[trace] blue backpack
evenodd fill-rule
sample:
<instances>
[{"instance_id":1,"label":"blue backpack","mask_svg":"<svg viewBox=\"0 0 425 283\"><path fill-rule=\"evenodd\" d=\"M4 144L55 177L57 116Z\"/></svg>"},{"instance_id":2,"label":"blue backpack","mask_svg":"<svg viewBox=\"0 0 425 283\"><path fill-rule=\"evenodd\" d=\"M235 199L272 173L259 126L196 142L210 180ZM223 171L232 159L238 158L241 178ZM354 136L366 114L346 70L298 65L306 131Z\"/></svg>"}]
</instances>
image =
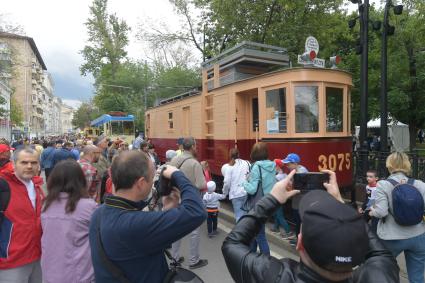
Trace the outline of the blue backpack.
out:
<instances>
[{"instance_id":1,"label":"blue backpack","mask_svg":"<svg viewBox=\"0 0 425 283\"><path fill-rule=\"evenodd\" d=\"M392 179L387 179L394 187L392 194L393 211L392 214L396 222L397 223L402 226L410 226L418 224L422 222L424 218L424 200L421 193L419 191L414 185L414 179L409 178L407 183L399 183Z\"/></svg>"}]
</instances>

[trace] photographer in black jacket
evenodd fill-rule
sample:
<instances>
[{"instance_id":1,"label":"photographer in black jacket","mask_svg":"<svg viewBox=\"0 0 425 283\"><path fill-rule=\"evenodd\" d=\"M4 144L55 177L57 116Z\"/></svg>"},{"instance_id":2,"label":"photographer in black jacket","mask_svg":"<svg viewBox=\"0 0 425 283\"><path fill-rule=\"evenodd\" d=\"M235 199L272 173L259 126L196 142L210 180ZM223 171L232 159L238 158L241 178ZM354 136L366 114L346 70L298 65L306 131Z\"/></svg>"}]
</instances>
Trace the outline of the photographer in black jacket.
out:
<instances>
[{"instance_id":1,"label":"photographer in black jacket","mask_svg":"<svg viewBox=\"0 0 425 283\"><path fill-rule=\"evenodd\" d=\"M357 282L361 283L376 282L399 282L397 262L391 254L380 242L374 233L370 231L360 215L351 207L343 203L334 172L324 171L330 175L330 182L325 184L327 192L319 190L313 191L305 195L300 204L300 215L303 222L296 247L300 257L300 263L290 259L278 259L273 257L250 252L250 244L268 218L273 215L277 208L299 192L295 190L286 190L296 170L289 174L287 178L275 184L270 194L266 196L258 202L253 210L243 217L239 221L223 243L222 250L227 266L235 282L280 282L284 283L295 282Z\"/></svg>"}]
</instances>

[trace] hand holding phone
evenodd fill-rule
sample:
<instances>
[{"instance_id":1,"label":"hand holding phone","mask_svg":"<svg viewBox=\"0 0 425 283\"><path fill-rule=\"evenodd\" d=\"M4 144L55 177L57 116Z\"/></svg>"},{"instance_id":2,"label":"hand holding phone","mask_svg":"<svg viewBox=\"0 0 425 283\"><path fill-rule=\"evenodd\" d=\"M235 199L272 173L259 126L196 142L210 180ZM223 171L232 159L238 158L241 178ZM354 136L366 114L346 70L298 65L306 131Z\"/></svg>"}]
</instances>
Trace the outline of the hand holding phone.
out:
<instances>
[{"instance_id":1,"label":"hand holding phone","mask_svg":"<svg viewBox=\"0 0 425 283\"><path fill-rule=\"evenodd\" d=\"M302 193L306 193L313 190L326 190L325 186L322 184L330 182L329 181L329 174L321 172L310 172L306 173L297 173L294 175L293 184L294 189L302 191L300 192Z\"/></svg>"}]
</instances>

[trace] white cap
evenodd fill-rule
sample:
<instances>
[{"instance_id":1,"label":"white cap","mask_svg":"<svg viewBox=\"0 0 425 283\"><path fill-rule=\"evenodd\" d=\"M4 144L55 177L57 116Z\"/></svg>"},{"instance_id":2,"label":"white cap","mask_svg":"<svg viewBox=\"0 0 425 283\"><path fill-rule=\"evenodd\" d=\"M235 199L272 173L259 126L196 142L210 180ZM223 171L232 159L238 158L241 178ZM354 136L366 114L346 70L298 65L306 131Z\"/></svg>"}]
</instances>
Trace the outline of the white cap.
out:
<instances>
[{"instance_id":1,"label":"white cap","mask_svg":"<svg viewBox=\"0 0 425 283\"><path fill-rule=\"evenodd\" d=\"M209 181L208 183L207 181L207 186L208 192L214 192L216 188L216 183L213 181Z\"/></svg>"},{"instance_id":2,"label":"white cap","mask_svg":"<svg viewBox=\"0 0 425 283\"><path fill-rule=\"evenodd\" d=\"M166 159L170 160L174 158L177 154L178 153L174 150L167 150L166 153Z\"/></svg>"}]
</instances>

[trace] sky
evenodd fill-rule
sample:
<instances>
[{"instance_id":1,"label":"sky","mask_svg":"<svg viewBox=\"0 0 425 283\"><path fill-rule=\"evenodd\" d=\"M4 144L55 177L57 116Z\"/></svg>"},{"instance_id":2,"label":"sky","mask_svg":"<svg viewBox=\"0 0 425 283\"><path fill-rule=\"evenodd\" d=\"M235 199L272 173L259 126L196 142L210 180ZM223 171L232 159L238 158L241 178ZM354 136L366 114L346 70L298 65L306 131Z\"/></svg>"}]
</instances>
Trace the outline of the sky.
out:
<instances>
[{"instance_id":1,"label":"sky","mask_svg":"<svg viewBox=\"0 0 425 283\"><path fill-rule=\"evenodd\" d=\"M94 80L91 76L81 77L79 69L84 60L79 53L85 45L87 37L84 23L89 16L89 6L92 1L88 0L75 0L71 1L57 0L4 0L1 6L1 14L9 22L22 26L27 36L34 39L48 70L52 75L55 85L55 95L61 97L69 106L78 107L82 101L86 101L94 95L92 85ZM177 29L181 24L181 18L177 16L168 0L108 0L109 12L113 12L126 21L132 30L129 36L130 45L127 49L130 58L137 59L145 59L147 50L146 46L136 40L137 27L140 23L153 22L160 25L163 21L172 29ZM347 4L348 9L356 9L355 5ZM380 2L380 0L372 0L372 2Z\"/></svg>"},{"instance_id":2,"label":"sky","mask_svg":"<svg viewBox=\"0 0 425 283\"><path fill-rule=\"evenodd\" d=\"M55 84L55 95L61 97L66 104L77 108L82 101L86 101L94 95L92 85L94 80L91 76L85 77L80 76L79 66L83 63L83 59L79 52L84 47L87 37L84 23L89 16L89 6L92 2L88 0L75 0L71 1L57 0L17 0L11 1L2 1L0 14L5 17L7 22L17 24L23 27L26 35L33 38L47 67L47 71L51 73ZM172 26L179 26L179 19L168 0L108 0L109 12L115 12L119 18L123 18L132 29L129 38L130 44L127 50L130 57L136 59L145 59L147 47L136 39L137 26L141 23L151 20L155 22L165 21Z\"/></svg>"}]
</instances>

